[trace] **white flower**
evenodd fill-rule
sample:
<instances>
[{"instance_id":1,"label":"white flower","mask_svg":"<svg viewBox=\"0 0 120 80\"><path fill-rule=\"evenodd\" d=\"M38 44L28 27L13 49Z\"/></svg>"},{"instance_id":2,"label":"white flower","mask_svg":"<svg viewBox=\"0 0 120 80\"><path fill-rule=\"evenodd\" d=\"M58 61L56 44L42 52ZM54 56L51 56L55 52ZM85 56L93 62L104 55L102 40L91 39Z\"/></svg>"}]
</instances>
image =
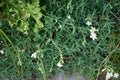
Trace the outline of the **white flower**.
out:
<instances>
[{"instance_id":1,"label":"white flower","mask_svg":"<svg viewBox=\"0 0 120 80\"><path fill-rule=\"evenodd\" d=\"M93 27L91 27L90 32L91 33L90 38L94 39L93 40L97 39L97 35L96 35L95 31L98 31L98 29L96 29Z\"/></svg>"},{"instance_id":2,"label":"white flower","mask_svg":"<svg viewBox=\"0 0 120 80\"><path fill-rule=\"evenodd\" d=\"M60 28L62 28L62 25L59 25Z\"/></svg>"},{"instance_id":3,"label":"white flower","mask_svg":"<svg viewBox=\"0 0 120 80\"><path fill-rule=\"evenodd\" d=\"M104 72L106 69L107 68L104 68L100 71Z\"/></svg>"},{"instance_id":4,"label":"white flower","mask_svg":"<svg viewBox=\"0 0 120 80\"><path fill-rule=\"evenodd\" d=\"M63 66L59 61L57 64L58 67L62 67Z\"/></svg>"},{"instance_id":5,"label":"white flower","mask_svg":"<svg viewBox=\"0 0 120 80\"><path fill-rule=\"evenodd\" d=\"M3 54L4 54L4 51L2 50L0 50L0 53Z\"/></svg>"},{"instance_id":6,"label":"white flower","mask_svg":"<svg viewBox=\"0 0 120 80\"><path fill-rule=\"evenodd\" d=\"M113 77L118 78L119 74L118 73L114 73Z\"/></svg>"},{"instance_id":7,"label":"white flower","mask_svg":"<svg viewBox=\"0 0 120 80\"><path fill-rule=\"evenodd\" d=\"M111 72L107 72L106 76L106 80L109 80L112 76L113 78L113 73Z\"/></svg>"},{"instance_id":8,"label":"white flower","mask_svg":"<svg viewBox=\"0 0 120 80\"><path fill-rule=\"evenodd\" d=\"M69 15L66 17L69 19L71 19L71 16Z\"/></svg>"},{"instance_id":9,"label":"white flower","mask_svg":"<svg viewBox=\"0 0 120 80\"><path fill-rule=\"evenodd\" d=\"M90 26L91 24L92 26L92 22L88 21L87 20L86 25Z\"/></svg>"},{"instance_id":10,"label":"white flower","mask_svg":"<svg viewBox=\"0 0 120 80\"><path fill-rule=\"evenodd\" d=\"M98 31L98 29L96 29L93 27L91 27L90 32L93 33L96 31Z\"/></svg>"},{"instance_id":11,"label":"white flower","mask_svg":"<svg viewBox=\"0 0 120 80\"><path fill-rule=\"evenodd\" d=\"M37 58L37 53L35 51L31 56L31 58Z\"/></svg>"},{"instance_id":12,"label":"white flower","mask_svg":"<svg viewBox=\"0 0 120 80\"><path fill-rule=\"evenodd\" d=\"M90 38L92 38L92 40L98 39L97 38L97 37L96 33L91 33Z\"/></svg>"}]
</instances>

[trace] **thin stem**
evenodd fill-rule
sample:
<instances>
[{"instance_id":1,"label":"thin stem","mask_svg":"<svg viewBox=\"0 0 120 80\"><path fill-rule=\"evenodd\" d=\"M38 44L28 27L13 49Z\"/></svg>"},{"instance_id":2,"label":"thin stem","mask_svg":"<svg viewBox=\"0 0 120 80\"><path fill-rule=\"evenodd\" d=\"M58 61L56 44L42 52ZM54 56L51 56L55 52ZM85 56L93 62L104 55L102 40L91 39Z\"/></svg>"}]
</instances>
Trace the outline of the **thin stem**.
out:
<instances>
[{"instance_id":1,"label":"thin stem","mask_svg":"<svg viewBox=\"0 0 120 80\"><path fill-rule=\"evenodd\" d=\"M101 68L106 64L111 56L116 50L119 46L120 42L119 42L115 49L113 49L107 57L102 61L98 70L98 72L96 80L98 80L98 79L100 72Z\"/></svg>"},{"instance_id":2,"label":"thin stem","mask_svg":"<svg viewBox=\"0 0 120 80\"><path fill-rule=\"evenodd\" d=\"M14 47L14 45L11 40L9 39L9 37L0 29L0 31L3 35L8 41L11 45L14 51L15 51L19 61L18 62L21 62L21 60L20 57L15 47ZM13 60L13 63L16 69L18 68L16 67L15 61ZM21 71L24 71L22 70L22 64L20 65L21 66ZM13 57L13 56L12 56ZM13 59L14 59L14 58Z\"/></svg>"}]
</instances>

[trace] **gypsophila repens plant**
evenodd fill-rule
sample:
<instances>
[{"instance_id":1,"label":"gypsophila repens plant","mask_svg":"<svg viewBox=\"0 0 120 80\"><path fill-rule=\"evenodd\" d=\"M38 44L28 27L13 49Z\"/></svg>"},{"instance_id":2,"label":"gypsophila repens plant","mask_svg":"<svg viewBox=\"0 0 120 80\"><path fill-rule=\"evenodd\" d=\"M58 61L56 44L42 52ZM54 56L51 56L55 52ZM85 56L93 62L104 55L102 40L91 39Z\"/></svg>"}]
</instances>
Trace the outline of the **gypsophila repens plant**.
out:
<instances>
[{"instance_id":1,"label":"gypsophila repens plant","mask_svg":"<svg viewBox=\"0 0 120 80\"><path fill-rule=\"evenodd\" d=\"M88 80L120 80L120 62L119 64L120 58L120 27L119 29L120 23L120 1L118 0L1 0L0 3L0 61L0 79L21 80L53 80L56 74L62 73L66 72L65 77L67 74L71 74L76 71L86 76Z\"/></svg>"}]
</instances>

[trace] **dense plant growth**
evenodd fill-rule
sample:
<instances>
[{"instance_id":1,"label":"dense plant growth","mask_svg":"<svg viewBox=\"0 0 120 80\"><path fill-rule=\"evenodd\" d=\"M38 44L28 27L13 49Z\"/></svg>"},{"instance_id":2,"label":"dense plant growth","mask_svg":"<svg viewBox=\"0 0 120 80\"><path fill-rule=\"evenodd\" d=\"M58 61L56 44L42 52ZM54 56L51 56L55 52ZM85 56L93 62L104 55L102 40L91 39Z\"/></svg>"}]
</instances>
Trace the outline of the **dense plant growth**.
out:
<instances>
[{"instance_id":1,"label":"dense plant growth","mask_svg":"<svg viewBox=\"0 0 120 80\"><path fill-rule=\"evenodd\" d=\"M49 77L61 72L68 71L66 72L78 71L83 74L86 74L90 80L98 80L99 76L103 73L107 74L109 71L115 74L115 73L120 74L120 44L120 1L118 0L1 0L0 3L0 61L0 77L1 79L5 77L9 78L11 80L19 80L23 79L24 80L45 80ZM118 80L118 77L114 79Z\"/></svg>"}]
</instances>

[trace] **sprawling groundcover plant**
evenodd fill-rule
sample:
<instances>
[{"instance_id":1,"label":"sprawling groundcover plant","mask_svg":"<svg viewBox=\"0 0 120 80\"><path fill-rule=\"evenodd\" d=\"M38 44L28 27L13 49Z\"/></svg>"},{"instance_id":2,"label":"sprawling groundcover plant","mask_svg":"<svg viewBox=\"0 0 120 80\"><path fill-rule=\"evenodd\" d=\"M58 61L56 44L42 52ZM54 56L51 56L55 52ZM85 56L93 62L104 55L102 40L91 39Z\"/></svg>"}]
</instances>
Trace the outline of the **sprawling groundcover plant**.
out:
<instances>
[{"instance_id":1,"label":"sprawling groundcover plant","mask_svg":"<svg viewBox=\"0 0 120 80\"><path fill-rule=\"evenodd\" d=\"M119 60L120 62L120 27L119 29L120 23L120 0L1 0L0 3L0 61L0 79L4 79L4 78L12 80L38 80L57 79L63 75L69 79L77 75L80 76L79 79L83 79L83 77L89 80L107 80L112 79L119 80L120 65Z\"/></svg>"}]
</instances>

